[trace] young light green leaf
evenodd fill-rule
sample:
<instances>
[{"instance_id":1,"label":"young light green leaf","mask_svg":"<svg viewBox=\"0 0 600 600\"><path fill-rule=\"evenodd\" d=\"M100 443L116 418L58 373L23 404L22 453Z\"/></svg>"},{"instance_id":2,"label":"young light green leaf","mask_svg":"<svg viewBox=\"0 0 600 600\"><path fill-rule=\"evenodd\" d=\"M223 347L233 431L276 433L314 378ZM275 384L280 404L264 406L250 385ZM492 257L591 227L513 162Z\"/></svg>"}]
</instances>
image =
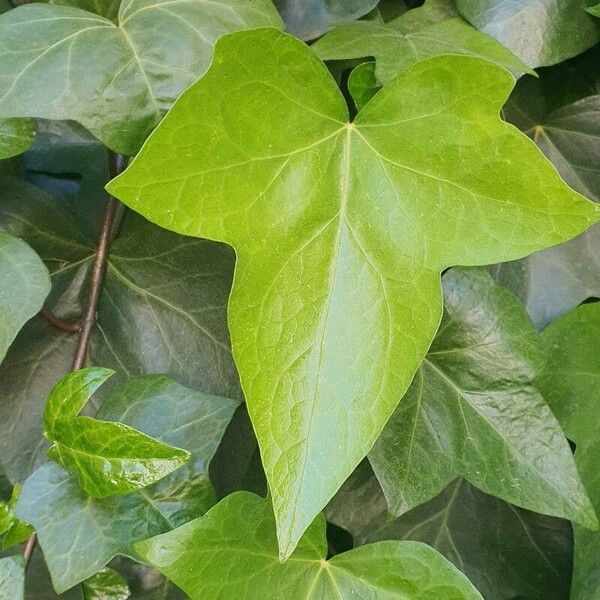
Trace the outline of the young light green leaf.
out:
<instances>
[{"instance_id":1,"label":"young light green leaf","mask_svg":"<svg viewBox=\"0 0 600 600\"><path fill-rule=\"evenodd\" d=\"M600 38L598 27L584 10L585 4L592 4L595 0L520 0L516 3L512 0L457 0L457 6L462 15L477 28L493 37L520 57L527 64L533 67L555 64L577 55L598 42Z\"/></svg>"},{"instance_id":2,"label":"young light green leaf","mask_svg":"<svg viewBox=\"0 0 600 600\"><path fill-rule=\"evenodd\" d=\"M263 598L285 598L291 600L348 598L352 597L377 599L398 598L413 600L428 598L439 600L470 600L481 599L480 595L462 574L430 547L414 542L384 542L361 547L326 560L325 519L320 515L300 541L292 557L282 565L278 559L278 547L271 505L269 501L247 492L237 492L224 499L205 515L173 531L136 544L135 549L140 556L163 573L194 600L209 600L234 597L240 600Z\"/></svg>"},{"instance_id":3,"label":"young light green leaf","mask_svg":"<svg viewBox=\"0 0 600 600\"><path fill-rule=\"evenodd\" d=\"M117 25L105 17L70 6L31 4L9 11L0 18L0 117L33 117L74 120L82 124L114 151L130 155L135 153L180 93L205 71L210 62L214 44L219 35L243 28L279 24L279 16L269 0L204 2L193 0L170 1L124 0L120 6ZM35 38L36 44L23 42Z\"/></svg>"},{"instance_id":4,"label":"young light green leaf","mask_svg":"<svg viewBox=\"0 0 600 600\"><path fill-rule=\"evenodd\" d=\"M592 15L596 17L600 17L600 4L597 4L597 5L586 8L587 12Z\"/></svg>"},{"instance_id":5,"label":"young light green leaf","mask_svg":"<svg viewBox=\"0 0 600 600\"><path fill-rule=\"evenodd\" d=\"M3 360L9 347L17 334L24 324L40 310L51 288L48 271L39 257L26 243L21 240L0 232L0 363Z\"/></svg>"},{"instance_id":6,"label":"young light green leaf","mask_svg":"<svg viewBox=\"0 0 600 600\"><path fill-rule=\"evenodd\" d=\"M113 569L104 568L90 578L82 582L82 588L83 600L127 600L130 596L129 588L126 581Z\"/></svg>"},{"instance_id":7,"label":"young light green leaf","mask_svg":"<svg viewBox=\"0 0 600 600\"><path fill-rule=\"evenodd\" d=\"M180 233L224 241L235 247L238 258L229 312L233 351L258 439L274 506L282 558L288 556L307 527L372 446L411 381L439 325L442 311L440 272L451 264L473 265L509 260L573 237L598 219L598 207L567 187L532 142L497 116L515 81L505 69L476 58L443 56L420 62L386 85L349 124L345 100L324 66L302 42L272 28L226 35L217 43L214 60L207 74L182 96L126 172L107 186L111 193L154 222Z\"/></svg>"},{"instance_id":8,"label":"young light green leaf","mask_svg":"<svg viewBox=\"0 0 600 600\"><path fill-rule=\"evenodd\" d=\"M444 274L445 312L440 329L408 392L387 424L369 456L393 514L399 515L433 497L457 477L463 477L483 491L527 509L576 521L588 527L597 527L594 510L579 478L570 448L555 417L533 384L543 362L539 337L517 299L494 282L485 270L452 269Z\"/></svg>"},{"instance_id":9,"label":"young light green leaf","mask_svg":"<svg viewBox=\"0 0 600 600\"><path fill-rule=\"evenodd\" d=\"M356 546L382 540L419 541L430 545L441 553L465 574L487 600L502 600L521 598L529 600L565 600L568 596L572 563L572 535L570 523L520 509L481 492L463 480L455 480L439 496L393 520L388 515L386 501L378 482L366 460L344 485L327 508L327 519L350 532Z\"/></svg>"},{"instance_id":10,"label":"young light green leaf","mask_svg":"<svg viewBox=\"0 0 600 600\"><path fill-rule=\"evenodd\" d=\"M275 4L283 18L287 31L299 38L306 40L314 39L341 23L353 21L368 13L377 5L379 0L275 0Z\"/></svg>"},{"instance_id":11,"label":"young light green leaf","mask_svg":"<svg viewBox=\"0 0 600 600\"><path fill-rule=\"evenodd\" d=\"M599 424L600 390L598 383L600 376L600 357L598 349L598 341L600 334L600 303L593 303L581 306L552 323L543 333L548 355L547 365L539 381L540 386L565 430L567 436L576 443L575 459L596 509L600 511L600 479L598 475L598 466L600 459L600 428ZM572 600L600 600L600 571L597 566L600 553L600 534L575 526L575 560L571 596Z\"/></svg>"},{"instance_id":12,"label":"young light green leaf","mask_svg":"<svg viewBox=\"0 0 600 600\"><path fill-rule=\"evenodd\" d=\"M23 558L20 556L11 556L0 559L0 600L24 600L24 587L25 575Z\"/></svg>"},{"instance_id":13,"label":"young light green leaf","mask_svg":"<svg viewBox=\"0 0 600 600\"><path fill-rule=\"evenodd\" d=\"M10 118L12 119L0 119L0 160L12 157L22 153L30 147L33 143L36 131L35 120L27 119Z\"/></svg>"},{"instance_id":14,"label":"young light green leaf","mask_svg":"<svg viewBox=\"0 0 600 600\"><path fill-rule=\"evenodd\" d=\"M0 546L3 550L26 541L33 532L33 529L28 525L20 521L16 516L15 509L21 488L20 484L15 484L13 488L11 498L6 502L0 500L0 538L1 542Z\"/></svg>"},{"instance_id":15,"label":"young light green leaf","mask_svg":"<svg viewBox=\"0 0 600 600\"><path fill-rule=\"evenodd\" d=\"M417 26L410 11L388 23L380 23L361 21L343 25L328 33L311 47L322 60L335 60L367 57L372 56L376 61L376 77L382 84L391 81L396 75L415 63L429 57L441 55L460 55L473 56L485 59L517 72L530 72L529 68L508 50L492 38L479 32L460 18L453 18L432 24L425 21L421 26Z\"/></svg>"},{"instance_id":16,"label":"young light green leaf","mask_svg":"<svg viewBox=\"0 0 600 600\"><path fill-rule=\"evenodd\" d=\"M375 73L375 62L371 61L359 65L352 70L347 82L348 90L354 102L357 111L360 111L377 92L381 87L376 78Z\"/></svg>"},{"instance_id":17,"label":"young light green leaf","mask_svg":"<svg viewBox=\"0 0 600 600\"><path fill-rule=\"evenodd\" d=\"M61 592L93 575L118 554L133 555L132 543L169 530L203 514L215 503L215 494L208 477L208 466L237 405L237 401L198 392L182 386L164 376L149 375L131 380L103 402L97 414L98 418L119 420L171 445L184 448L192 454L192 459L184 466L153 485L138 492L101 499L90 498L81 491L74 477L53 463L48 463L33 473L25 483L16 510L20 518L33 522L56 589Z\"/></svg>"},{"instance_id":18,"label":"young light green leaf","mask_svg":"<svg viewBox=\"0 0 600 600\"><path fill-rule=\"evenodd\" d=\"M44 416L45 436L53 442L48 455L76 475L82 489L90 496L99 498L128 493L151 485L181 466L191 458L189 452L163 443L121 423L105 421L77 415L94 392L114 371L107 369L93 367L73 372L63 378L50 393Z\"/></svg>"}]
</instances>

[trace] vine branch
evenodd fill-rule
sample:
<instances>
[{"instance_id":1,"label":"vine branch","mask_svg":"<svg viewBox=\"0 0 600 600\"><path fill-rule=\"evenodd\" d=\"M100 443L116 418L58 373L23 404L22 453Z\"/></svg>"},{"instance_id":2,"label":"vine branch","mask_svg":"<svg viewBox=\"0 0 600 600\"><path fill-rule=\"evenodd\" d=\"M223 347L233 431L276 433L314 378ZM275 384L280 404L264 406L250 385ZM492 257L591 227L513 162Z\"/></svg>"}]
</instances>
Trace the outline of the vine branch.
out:
<instances>
[{"instance_id":1,"label":"vine branch","mask_svg":"<svg viewBox=\"0 0 600 600\"><path fill-rule=\"evenodd\" d=\"M117 232L124 213L124 207L115 197L109 196L103 218L89 282L89 290L85 309L81 320L74 324L65 322L58 318L46 307L42 308L42 313L49 322L60 329L74 333L78 333L78 339L74 354L71 371L76 371L84 366L88 350L92 330L97 318L98 307L107 266L107 262L111 243ZM123 171L126 165L126 157L109 152L109 169L111 180ZM37 536L34 532L26 542L23 549L23 557L26 569L29 563L37 542Z\"/></svg>"}]
</instances>

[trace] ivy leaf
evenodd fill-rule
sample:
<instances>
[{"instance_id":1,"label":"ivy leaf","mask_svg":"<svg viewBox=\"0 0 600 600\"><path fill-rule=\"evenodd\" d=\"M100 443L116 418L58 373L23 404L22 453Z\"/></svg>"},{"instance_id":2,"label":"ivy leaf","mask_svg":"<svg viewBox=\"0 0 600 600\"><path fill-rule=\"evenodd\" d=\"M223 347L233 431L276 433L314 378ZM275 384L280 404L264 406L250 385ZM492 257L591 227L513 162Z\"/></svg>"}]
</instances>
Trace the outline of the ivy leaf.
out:
<instances>
[{"instance_id":1,"label":"ivy leaf","mask_svg":"<svg viewBox=\"0 0 600 600\"><path fill-rule=\"evenodd\" d=\"M594 0L521 0L517 2L510 0L457 0L457 6L462 15L477 28L493 37L520 57L525 63L534 67L555 64L577 55L597 43L600 39L598 27L584 10L586 4L592 4Z\"/></svg>"},{"instance_id":2,"label":"ivy leaf","mask_svg":"<svg viewBox=\"0 0 600 600\"><path fill-rule=\"evenodd\" d=\"M547 365L540 379L540 386L564 428L567 436L576 443L575 459L596 509L600 510L600 479L598 475L598 462L600 458L600 433L598 415L600 396L598 385L600 374L597 345L600 332L600 303L584 304L553 323L543 333L548 353ZM600 598L600 572L598 568L598 557L600 553L600 533L587 531L575 526L575 560L571 596L572 600L595 600Z\"/></svg>"},{"instance_id":3,"label":"ivy leaf","mask_svg":"<svg viewBox=\"0 0 600 600\"><path fill-rule=\"evenodd\" d=\"M0 559L0 598L8 600L24 600L24 582L25 576L23 560L21 556L12 556Z\"/></svg>"},{"instance_id":4,"label":"ivy leaf","mask_svg":"<svg viewBox=\"0 0 600 600\"><path fill-rule=\"evenodd\" d=\"M22 523L16 516L14 511L21 489L21 485L17 484L13 487L12 496L8 502L4 502L0 501L0 530L1 548L5 549L26 541L33 532L33 529L25 523Z\"/></svg>"},{"instance_id":5,"label":"ivy leaf","mask_svg":"<svg viewBox=\"0 0 600 600\"><path fill-rule=\"evenodd\" d=\"M457 477L462 477L483 491L530 510L574 520L588 527L598 526L594 511L579 478L570 448L555 417L533 384L543 361L538 335L516 298L495 283L485 270L452 269L444 275L445 312L440 329L410 389L387 424L369 456L393 514L399 515L433 497Z\"/></svg>"},{"instance_id":6,"label":"ivy leaf","mask_svg":"<svg viewBox=\"0 0 600 600\"><path fill-rule=\"evenodd\" d=\"M35 120L27 119L10 118L12 119L0 119L0 160L12 157L22 153L32 145L36 133Z\"/></svg>"},{"instance_id":7,"label":"ivy leaf","mask_svg":"<svg viewBox=\"0 0 600 600\"><path fill-rule=\"evenodd\" d=\"M172 374L178 381L211 394L237 398L241 396L236 369L231 356L226 318L226 305L233 271L234 255L229 247L204 240L183 237L161 229L130 213L126 216L120 236L113 244L99 307L98 320L91 338L90 362L112 367L119 372L106 386L143 373L159 372ZM98 191L93 188L101 174L88 168L70 200L49 196L35 187L11 178L0 180L0 227L29 241L51 268L53 288L47 302L58 316L74 323L80 318L85 303L87 274L93 259ZM46 457L46 446L41 429L41 413L55 377L70 370L76 340L73 335L54 329L43 317L35 317L18 336L0 370L0 462L12 481L23 481ZM62 185L53 156L69 157L70 162L78 152L82 159L94 161L98 155L75 139L75 147L69 151L58 143L47 146L51 159L44 159L42 149L35 149L36 157L27 156L29 165L36 170L35 180L66 192L69 184ZM56 173L56 177L46 177L43 173Z\"/></svg>"},{"instance_id":8,"label":"ivy leaf","mask_svg":"<svg viewBox=\"0 0 600 600\"><path fill-rule=\"evenodd\" d=\"M287 31L299 38L307 40L316 38L340 23L353 21L368 13L377 5L378 0L275 0L275 4L283 18Z\"/></svg>"},{"instance_id":9,"label":"ivy leaf","mask_svg":"<svg viewBox=\"0 0 600 600\"><path fill-rule=\"evenodd\" d=\"M439 551L468 577L487 600L501 600L521 598L529 600L563 600L568 597L572 556L572 534L569 522L525 511L481 492L464 480L455 480L439 496L393 520L388 517L386 501L378 482L367 462L363 462L344 485L330 504L326 513L329 520L351 532L356 545L385 540L412 540L429 544Z\"/></svg>"},{"instance_id":10,"label":"ivy leaf","mask_svg":"<svg viewBox=\"0 0 600 600\"><path fill-rule=\"evenodd\" d=\"M237 492L224 499L204 516L168 533L136 544L135 548L142 558L162 572L194 600L208 600L233 597L247 599L274 597L292 600L357 596L361 598L404 598L408 600L429 597L439 600L480 599L481 597L464 576L429 547L418 543L385 542L355 549L326 561L325 519L320 516L308 530L300 542L291 560L282 565L278 559L278 548L272 511L269 501L247 492Z\"/></svg>"},{"instance_id":11,"label":"ivy leaf","mask_svg":"<svg viewBox=\"0 0 600 600\"><path fill-rule=\"evenodd\" d=\"M9 347L24 324L40 310L51 286L48 271L36 253L23 241L8 235L0 231L0 280L2 284L0 288L0 363L3 360Z\"/></svg>"},{"instance_id":12,"label":"ivy leaf","mask_svg":"<svg viewBox=\"0 0 600 600\"><path fill-rule=\"evenodd\" d=\"M214 491L208 479L208 464L215 452L225 429L238 403L229 399L213 396L185 388L164 376L148 375L131 380L103 403L97 414L98 418L119 420L169 444L185 448L192 454L192 461L155 484L136 493L100 499L89 498L80 490L75 478L54 463L49 463L36 470L25 483L17 507L17 515L35 526L56 591L61 592L93 575L118 554L132 556L132 542L164 532L204 513L215 501Z\"/></svg>"},{"instance_id":13,"label":"ivy leaf","mask_svg":"<svg viewBox=\"0 0 600 600\"><path fill-rule=\"evenodd\" d=\"M443 56L420 62L393 80L349 124L345 100L326 69L305 44L272 28L226 35L218 42L211 68L176 104L126 172L107 186L111 193L155 223L184 234L225 241L236 249L238 260L228 311L233 350L259 444L275 512L282 559L290 555L303 532L370 449L410 383L438 327L443 309L439 273L451 264L473 265L512 259L576 235L599 218L596 206L568 188L529 139L497 117L514 81L508 71L476 58ZM273 57L286 57L285 66Z\"/></svg>"},{"instance_id":14,"label":"ivy leaf","mask_svg":"<svg viewBox=\"0 0 600 600\"><path fill-rule=\"evenodd\" d=\"M112 370L93 367L71 373L58 382L49 395L44 415L44 435L53 442L48 455L76 475L82 489L91 497L102 498L118 494L126 494L153 484L181 466L191 458L187 451L167 445L124 424L99 420L77 415L97 388L114 373Z\"/></svg>"},{"instance_id":15,"label":"ivy leaf","mask_svg":"<svg viewBox=\"0 0 600 600\"><path fill-rule=\"evenodd\" d=\"M126 581L115 571L108 568L104 568L90 578L82 583L82 588L83 600L127 600L130 596L130 592Z\"/></svg>"},{"instance_id":16,"label":"ivy leaf","mask_svg":"<svg viewBox=\"0 0 600 600\"><path fill-rule=\"evenodd\" d=\"M414 63L429 57L441 55L463 55L480 57L517 72L530 72L530 69L507 49L490 37L479 32L460 18L452 18L433 23L427 18L417 19L409 11L388 23L381 23L362 21L342 25L327 34L312 46L313 51L323 60L334 60L360 58L371 56L376 59L376 77L382 83L386 83Z\"/></svg>"},{"instance_id":17,"label":"ivy leaf","mask_svg":"<svg viewBox=\"0 0 600 600\"><path fill-rule=\"evenodd\" d=\"M220 35L242 28L279 24L279 18L270 0L255 0L251 3L241 3L235 0L207 3L194 0L148 2L144 0L121 1L117 26L107 18L69 6L31 4L19 7L0 16L0 86L4 91L0 96L0 117L33 117L78 121L114 151L130 155L134 154L180 93L205 71L210 62L214 43ZM34 38L35 46L28 42Z\"/></svg>"}]
</instances>

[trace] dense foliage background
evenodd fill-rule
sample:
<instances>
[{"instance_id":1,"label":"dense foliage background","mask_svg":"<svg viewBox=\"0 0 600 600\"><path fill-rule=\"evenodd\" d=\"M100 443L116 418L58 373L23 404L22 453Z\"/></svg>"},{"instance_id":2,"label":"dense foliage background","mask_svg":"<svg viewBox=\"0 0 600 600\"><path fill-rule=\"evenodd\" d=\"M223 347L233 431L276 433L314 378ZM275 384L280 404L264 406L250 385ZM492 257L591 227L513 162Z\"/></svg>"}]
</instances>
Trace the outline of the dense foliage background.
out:
<instances>
[{"instance_id":1,"label":"dense foliage background","mask_svg":"<svg viewBox=\"0 0 600 600\"><path fill-rule=\"evenodd\" d=\"M115 600L355 598L429 600L600 600L600 428L600 303L600 209L600 6L586 0L278 0L0 0L0 600Z\"/></svg>"}]
</instances>

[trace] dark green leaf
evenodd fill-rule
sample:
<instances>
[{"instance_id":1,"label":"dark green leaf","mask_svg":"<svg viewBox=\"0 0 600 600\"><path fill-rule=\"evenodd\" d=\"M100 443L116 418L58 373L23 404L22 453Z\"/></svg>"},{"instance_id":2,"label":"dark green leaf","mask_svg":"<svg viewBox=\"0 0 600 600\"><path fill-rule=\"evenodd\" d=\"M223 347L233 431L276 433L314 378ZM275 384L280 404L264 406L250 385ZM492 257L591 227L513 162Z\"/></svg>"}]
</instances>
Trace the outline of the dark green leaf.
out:
<instances>
[{"instance_id":1,"label":"dark green leaf","mask_svg":"<svg viewBox=\"0 0 600 600\"><path fill-rule=\"evenodd\" d=\"M423 9L408 12L388 23L356 22L343 25L328 33L311 47L322 60L335 60L367 57L372 56L376 61L376 76L379 82L386 83L414 63L429 57L441 55L465 55L483 58L517 72L529 72L528 67L509 51L489 36L480 33L460 18L450 18L433 22L428 13L419 13L420 17L415 17L414 13Z\"/></svg>"},{"instance_id":2,"label":"dark green leaf","mask_svg":"<svg viewBox=\"0 0 600 600\"><path fill-rule=\"evenodd\" d=\"M135 154L153 127L157 124L179 94L206 70L210 62L214 43L220 35L242 28L279 24L279 18L270 0L255 0L251 3L242 3L236 0L223 0L219 2L126 0L121 2L117 25L104 17L69 6L29 4L10 11L0 17L0 117L32 117L75 120L83 125L113 150L126 154Z\"/></svg>"},{"instance_id":3,"label":"dark green leaf","mask_svg":"<svg viewBox=\"0 0 600 600\"><path fill-rule=\"evenodd\" d=\"M121 0L47 0L49 4L53 4L76 7L105 17L116 22L118 17L119 7L121 3Z\"/></svg>"},{"instance_id":4,"label":"dark green leaf","mask_svg":"<svg viewBox=\"0 0 600 600\"><path fill-rule=\"evenodd\" d=\"M592 4L596 0L499 0L457 0L457 5L462 15L476 27L495 38L505 46L521 57L524 62L533 67L555 64L577 55L597 43L600 39L598 27L584 10L585 6Z\"/></svg>"},{"instance_id":5,"label":"dark green leaf","mask_svg":"<svg viewBox=\"0 0 600 600\"><path fill-rule=\"evenodd\" d=\"M570 523L520 509L481 492L463 480L454 481L437 497L394 520L389 520L385 499L377 480L367 464L363 463L345 484L329 506L327 512L328 519L351 532L357 545L387 539L420 541L431 545L466 574L487 600L565 600L568 596L571 571L572 537Z\"/></svg>"},{"instance_id":6,"label":"dark green leaf","mask_svg":"<svg viewBox=\"0 0 600 600\"><path fill-rule=\"evenodd\" d=\"M576 443L575 459L585 484L597 510L600 510L600 481L598 465L600 461L600 421L599 417L600 395L600 361L598 340L600 336L600 302L581 306L552 323L543 333L548 353L547 366L540 380L540 386L564 428L567 436ZM598 559L600 555L600 533L587 531L575 526L575 560L571 600L596 600L600 598L600 571L598 567Z\"/></svg>"},{"instance_id":7,"label":"dark green leaf","mask_svg":"<svg viewBox=\"0 0 600 600\"><path fill-rule=\"evenodd\" d=\"M252 599L263 598L283 598L290 600L347 598L351 597L377 599L395 598L443 600L482 599L478 593L463 575L431 548L415 542L384 542L361 547L326 560L325 520L320 516L305 533L292 557L282 565L278 559L278 546L272 509L269 501L247 492L238 492L227 497L205 515L173 531L135 545L136 551L188 594L192 600L210 600L220 598Z\"/></svg>"},{"instance_id":8,"label":"dark green leaf","mask_svg":"<svg viewBox=\"0 0 600 600\"><path fill-rule=\"evenodd\" d=\"M0 231L0 290L0 363L3 360L9 347L24 324L39 311L50 290L50 279L46 268L38 256L25 242Z\"/></svg>"},{"instance_id":9,"label":"dark green leaf","mask_svg":"<svg viewBox=\"0 0 600 600\"><path fill-rule=\"evenodd\" d=\"M90 578L84 581L82 585L83 600L127 600L130 596L129 589L125 580L115 571L108 568L104 568Z\"/></svg>"},{"instance_id":10,"label":"dark green leaf","mask_svg":"<svg viewBox=\"0 0 600 600\"><path fill-rule=\"evenodd\" d=\"M497 116L515 81L505 69L473 57L442 56L418 63L387 84L349 124L345 100L326 69L303 43L272 28L226 35L217 44L213 63L206 76L184 93L126 172L108 185L109 191L156 223L185 234L224 241L237 249L238 262L228 313L234 351L274 504L282 557L288 556L306 528L370 449L410 383L438 327L443 309L439 272L453 263L471 265L509 260L573 237L598 219L597 207L567 187L531 141Z\"/></svg>"},{"instance_id":11,"label":"dark green leaf","mask_svg":"<svg viewBox=\"0 0 600 600\"><path fill-rule=\"evenodd\" d=\"M485 270L453 269L444 274L445 312L440 329L410 389L389 421L369 456L393 514L399 515L433 497L457 477L463 477L483 491L528 509L573 520L589 527L598 525L593 509L577 473L571 451L558 422L534 385L542 363L542 352L539 337L517 299L494 281Z\"/></svg>"},{"instance_id":12,"label":"dark green leaf","mask_svg":"<svg viewBox=\"0 0 600 600\"><path fill-rule=\"evenodd\" d=\"M366 62L353 69L348 79L348 89L355 104L356 110L360 111L366 104L379 90L380 86L375 76L375 62Z\"/></svg>"},{"instance_id":13,"label":"dark green leaf","mask_svg":"<svg viewBox=\"0 0 600 600\"><path fill-rule=\"evenodd\" d=\"M0 598L3 600L23 600L24 596L24 564L21 556L12 556L0 559Z\"/></svg>"},{"instance_id":14,"label":"dark green leaf","mask_svg":"<svg viewBox=\"0 0 600 600\"><path fill-rule=\"evenodd\" d=\"M102 404L97 414L98 418L119 420L169 444L185 448L193 455L188 464L152 486L136 493L102 499L91 499L81 492L74 477L53 463L45 464L25 482L17 508L17 514L35 526L56 590L63 591L94 574L118 554L132 555L132 542L166 531L202 514L215 502L214 492L208 478L208 464L238 403L229 399L212 396L185 388L164 376L148 375L130 381Z\"/></svg>"}]
</instances>

